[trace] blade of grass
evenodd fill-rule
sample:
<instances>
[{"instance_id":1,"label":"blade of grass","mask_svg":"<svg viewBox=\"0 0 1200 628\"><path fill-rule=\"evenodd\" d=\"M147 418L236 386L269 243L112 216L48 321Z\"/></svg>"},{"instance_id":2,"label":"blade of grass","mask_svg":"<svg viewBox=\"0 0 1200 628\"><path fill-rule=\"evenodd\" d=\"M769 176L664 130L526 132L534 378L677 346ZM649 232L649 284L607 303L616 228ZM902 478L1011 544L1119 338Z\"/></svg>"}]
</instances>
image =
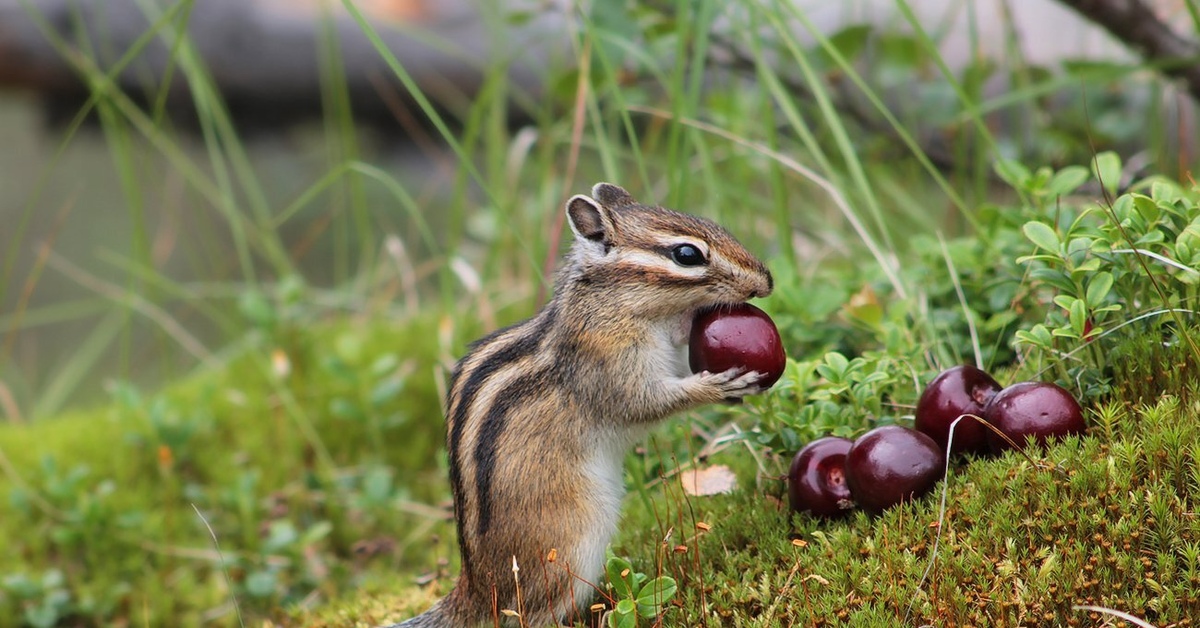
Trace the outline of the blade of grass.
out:
<instances>
[{"instance_id":1,"label":"blade of grass","mask_svg":"<svg viewBox=\"0 0 1200 628\"><path fill-rule=\"evenodd\" d=\"M483 188L485 194L491 199L492 195L486 184L486 179L472 162L463 158L465 154L463 147L445 120L399 60L386 45L375 28L356 5L349 0L343 0L343 6L357 23L360 29L410 95L415 100L422 111L435 127L443 139L460 159L460 164L475 182Z\"/></svg>"},{"instance_id":2,"label":"blade of grass","mask_svg":"<svg viewBox=\"0 0 1200 628\"><path fill-rule=\"evenodd\" d=\"M101 93L93 91L70 122L63 128L62 137L51 158L33 187L33 192L25 204L25 208L12 233L10 241L14 243L22 241L37 203L50 181L50 176L57 168L73 138L101 97ZM177 12L180 5L176 5L164 13L161 19L155 22L131 44L128 50L112 64L105 74L109 82L127 67L156 35L157 30L163 27ZM0 303L4 298L20 247L13 244L6 256L3 273L0 273ZM47 26L43 16L30 4L30 0L20 0L22 7L43 31Z\"/></svg>"},{"instance_id":3,"label":"blade of grass","mask_svg":"<svg viewBox=\"0 0 1200 628\"><path fill-rule=\"evenodd\" d=\"M426 220L419 204L396 178L379 168L368 163L355 161L339 164L307 188L294 201L274 215L269 227L275 231L284 225L320 194L325 191L338 179L350 173L355 173L374 180L381 184L396 200L408 215L425 245L438 257L443 257L445 253Z\"/></svg>"},{"instance_id":4,"label":"blade of grass","mask_svg":"<svg viewBox=\"0 0 1200 628\"><path fill-rule=\"evenodd\" d=\"M494 209L505 206L471 157L471 153L451 130L448 123L402 63L383 41L375 27L351 0L343 0L343 6L392 73L398 79L456 157L463 177L469 179L476 184L490 207ZM512 228L510 221L499 221L508 231L525 257L525 262L532 268L538 268L537 253L525 234ZM464 231L461 217L456 213L451 216L450 242L447 250L454 251L458 248L456 240ZM448 273L441 273L443 289L449 287L451 279ZM498 59L498 65L492 67L493 72L503 71L505 59ZM460 184L458 188L460 197L464 195L467 186ZM446 289L442 291L449 300L450 291ZM460 198L459 206L465 205L465 200Z\"/></svg>"},{"instance_id":5,"label":"blade of grass","mask_svg":"<svg viewBox=\"0 0 1200 628\"><path fill-rule=\"evenodd\" d=\"M209 366L216 366L211 353L189 332L166 312L140 295L111 284L85 271L52 251L47 259L48 265L72 279L82 286L115 302L126 305L129 309L142 315L152 321L199 361L212 363Z\"/></svg>"},{"instance_id":6,"label":"blade of grass","mask_svg":"<svg viewBox=\"0 0 1200 628\"><path fill-rule=\"evenodd\" d=\"M71 198L58 210L50 232L37 249L37 253L33 268L25 280L10 323L7 329L0 354L0 360L7 360L10 355L16 336L16 331L22 327L23 317L33 295L53 246L71 210L74 206L75 199Z\"/></svg>"},{"instance_id":7,"label":"blade of grass","mask_svg":"<svg viewBox=\"0 0 1200 628\"><path fill-rule=\"evenodd\" d=\"M109 346L123 331L127 324L128 316L126 312L119 310L112 310L100 320L86 339L79 344L75 352L55 371L55 375L39 395L30 413L33 420L54 415L64 407L67 401L103 357Z\"/></svg>"},{"instance_id":8,"label":"blade of grass","mask_svg":"<svg viewBox=\"0 0 1200 628\"><path fill-rule=\"evenodd\" d=\"M779 163L789 170L816 184L825 191L875 258L881 269L901 298L906 298L907 292L899 277L892 258L884 253L838 189L828 180L786 155L780 153L762 144L730 133L724 130L700 121L687 119L677 121L723 138L756 152ZM636 106L629 110L661 117L670 118L671 112Z\"/></svg>"},{"instance_id":9,"label":"blade of grass","mask_svg":"<svg viewBox=\"0 0 1200 628\"><path fill-rule=\"evenodd\" d=\"M15 331L24 331L55 324L81 320L101 314L111 307L111 300L96 298L80 298L82 299L61 300L51 304L34 308L29 308L0 316L0 327Z\"/></svg>"},{"instance_id":10,"label":"blade of grass","mask_svg":"<svg viewBox=\"0 0 1200 628\"><path fill-rule=\"evenodd\" d=\"M938 233L938 240L941 247L943 258L946 264L948 272L954 286L956 295L963 312L964 319L968 327L976 367L983 371L985 367L978 334L976 327L974 313L969 306L956 268L945 239L941 233Z\"/></svg>"},{"instance_id":11,"label":"blade of grass","mask_svg":"<svg viewBox=\"0 0 1200 628\"><path fill-rule=\"evenodd\" d=\"M973 215L966 203L933 163L929 159L920 144L912 135L855 68L830 41L819 28L815 26L800 7L791 4L792 15L803 24L808 32L836 64L844 77L848 78L888 124L947 197L973 225L977 227ZM793 55L803 53L793 47Z\"/></svg>"},{"instance_id":12,"label":"blade of grass","mask_svg":"<svg viewBox=\"0 0 1200 628\"><path fill-rule=\"evenodd\" d=\"M361 158L361 151L357 141L355 123L341 49L341 44L331 6L327 3L321 3L318 30L318 63L324 127L329 156L329 167L334 168L343 163L357 161ZM357 176L339 177L331 188L331 211L335 216L333 223L333 276L336 281L346 281L354 276L350 269L350 258L357 246L358 252L356 267L366 270L371 268L369 261L377 256L377 242L370 225L369 209L362 184ZM357 275L367 280L365 271Z\"/></svg>"},{"instance_id":13,"label":"blade of grass","mask_svg":"<svg viewBox=\"0 0 1200 628\"><path fill-rule=\"evenodd\" d=\"M829 93L827 85L818 76L806 52L802 49L780 15L768 12L767 17L808 84L824 123L825 131L832 135L843 165L848 171L849 178L853 185L850 189L861 198L875 224L876 233L888 250L895 251L896 247L891 240L890 228L884 219L882 210L876 197L873 186L866 176L864 168L851 139ZM793 14L814 33L819 32L806 18L803 11L794 10Z\"/></svg>"},{"instance_id":14,"label":"blade of grass","mask_svg":"<svg viewBox=\"0 0 1200 628\"><path fill-rule=\"evenodd\" d=\"M245 234L250 227L245 217L238 214L218 191L220 186L213 180L208 178L192 161L178 144L169 139L153 121L133 103L131 99L116 86L113 75L101 70L92 59L78 52L59 35L56 29L45 20L43 16L28 6L28 0L21 0L40 33L55 50L87 83L92 96L88 103L98 102L102 99L108 99L134 127L191 183L193 188L215 207L226 218L234 238L235 246L244 274L249 277L253 276L249 245ZM161 29L167 18L161 16L151 27ZM136 44L145 45L152 38L139 38ZM82 112L76 119L81 124L85 116Z\"/></svg>"},{"instance_id":15,"label":"blade of grass","mask_svg":"<svg viewBox=\"0 0 1200 628\"><path fill-rule=\"evenodd\" d=\"M220 559L220 564L233 606L238 623L240 628L245 628L245 626L233 583L227 564L222 553L217 535L215 531L209 523L207 519L196 505L193 502L191 505L197 517L201 522L207 531L212 542L214 549L217 553Z\"/></svg>"}]
</instances>

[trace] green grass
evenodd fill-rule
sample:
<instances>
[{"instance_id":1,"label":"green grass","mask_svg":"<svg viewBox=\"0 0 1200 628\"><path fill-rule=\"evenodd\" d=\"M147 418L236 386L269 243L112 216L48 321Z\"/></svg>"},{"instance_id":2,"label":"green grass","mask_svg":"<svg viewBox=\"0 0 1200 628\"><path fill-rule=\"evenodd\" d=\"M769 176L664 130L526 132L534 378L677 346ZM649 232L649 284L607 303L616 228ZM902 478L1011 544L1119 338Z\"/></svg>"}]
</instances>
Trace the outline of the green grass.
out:
<instances>
[{"instance_id":1,"label":"green grass","mask_svg":"<svg viewBox=\"0 0 1200 628\"><path fill-rule=\"evenodd\" d=\"M976 59L955 70L936 52L942 24L920 24L898 0L906 26L819 33L793 4L701 1L642 6L599 2L568 31L572 53L550 60L544 94L526 94L507 84L505 72L522 51L484 61L485 87L473 101L433 102L381 45L379 50L429 126L428 172L393 172L347 107L333 28L322 31L320 67L326 114L296 162L266 163L237 128L183 26L193 2L167 6L116 67L157 40L176 53L171 71L146 81L147 106L115 88L86 41L52 38L92 91L3 242L0 300L17 306L0 314L0 481L0 625L235 625L238 610L246 623L366 625L422 609L446 591L458 569L444 466L439 392L448 367L472 338L534 311L564 238L561 204L599 179L621 183L641 199L716 218L774 267L779 289L767 303L795 360L774 392L735 409L710 409L671 423L628 465L629 503L616 548L646 573L670 573L682 586L667 625L895 624L898 617L949 625L1095 624L1071 603L1106 605L1166 624L1197 616L1197 416L1194 354L1151 351L1191 320L1163 322L1159 309L1197 310L1195 284L1186 273L1103 257L1117 288L1085 307L1109 336L1084 344L1054 297L1086 295L1095 278L1025 239L1025 223L1121 246L1114 220L1094 210L1078 231L1067 220L1092 204L1051 190L1050 175L1014 163L1088 166L1096 150L1147 148L1166 175L1181 161L1150 107L1170 92L1137 64L1082 64L1040 69L1021 59ZM1009 376L1057 378L1086 401L1092 433L1036 455L1037 466L1013 456L953 468L944 518L934 497L873 519L821 522L785 514L779 479L790 451L823 432L853 435L881 422L905 422L919 385L940 366L976 360ZM87 116L96 116L129 227L117 242L95 243L65 189L86 200L67 167ZM731 496L687 498L657 478L709 445L706 435L744 434L708 459L738 469L742 489ZM1123 215L1145 244L1184 260L1196 194L1145 188L1146 198L1180 210L1183 226ZM197 137L180 128L162 107L168 89L183 81L195 96ZM19 346L33 332L66 337L59 359L29 359ZM155 228L185 207L189 235L158 251ZM1003 73L1014 88L990 97L983 84ZM44 285L55 280L65 298L39 301ZM506 16L488 14L486 22L501 40ZM1050 340L1015 341L1040 324ZM41 214L62 216L62 226L38 226ZM953 147L938 159L930 137Z\"/></svg>"}]
</instances>

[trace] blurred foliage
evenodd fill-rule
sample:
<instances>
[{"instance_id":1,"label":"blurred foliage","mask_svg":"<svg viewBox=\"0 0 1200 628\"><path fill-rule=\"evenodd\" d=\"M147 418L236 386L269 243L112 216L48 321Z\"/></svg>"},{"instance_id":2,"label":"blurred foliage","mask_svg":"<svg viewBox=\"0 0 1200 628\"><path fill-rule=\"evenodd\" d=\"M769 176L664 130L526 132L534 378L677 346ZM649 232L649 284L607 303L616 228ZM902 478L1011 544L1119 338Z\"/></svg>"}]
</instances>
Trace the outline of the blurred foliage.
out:
<instances>
[{"instance_id":1,"label":"blurred foliage","mask_svg":"<svg viewBox=\"0 0 1200 628\"><path fill-rule=\"evenodd\" d=\"M443 443L434 365L439 363L439 318L427 316L406 321L310 321L303 325L275 323L271 333L255 334L225 369L209 371L150 395L126 383L113 384L109 406L27 426L0 426L0 450L6 472L0 483L9 505L2 519L0 616L31 626L106 625L123 617L150 624L199 625L228 614L233 599L251 616L300 603L315 592L334 593L362 578L364 572L398 561L431 562L439 549L424 538L435 530L449 531L445 514L433 507L446 493L436 454Z\"/></svg>"}]
</instances>

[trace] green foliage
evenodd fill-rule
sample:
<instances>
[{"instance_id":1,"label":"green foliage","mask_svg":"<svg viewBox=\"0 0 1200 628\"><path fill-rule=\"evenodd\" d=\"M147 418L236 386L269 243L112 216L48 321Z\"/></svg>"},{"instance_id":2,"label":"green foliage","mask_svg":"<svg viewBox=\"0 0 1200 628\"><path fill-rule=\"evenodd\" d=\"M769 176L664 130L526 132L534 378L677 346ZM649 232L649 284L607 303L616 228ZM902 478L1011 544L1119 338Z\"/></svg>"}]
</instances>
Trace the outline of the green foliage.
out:
<instances>
[{"instance_id":1,"label":"green foliage","mask_svg":"<svg viewBox=\"0 0 1200 628\"><path fill-rule=\"evenodd\" d=\"M102 624L135 616L149 623L196 624L206 615L232 612L225 604L235 598L250 617L264 616L273 608L297 604L315 591L331 594L390 570L394 561L432 565L437 548L419 540L432 529L449 531L442 517L407 506L439 500L446 488L435 463L441 440L439 402L432 372L413 366L437 361L436 318L363 324L279 324L275 335L248 342L248 350L222 370L207 372L151 395L127 383L114 384L109 407L40 424L0 426L0 452L6 473L0 480L0 492L10 505L0 523L1 617L21 617L27 625Z\"/></svg>"},{"instance_id":2,"label":"green foliage","mask_svg":"<svg viewBox=\"0 0 1200 628\"><path fill-rule=\"evenodd\" d=\"M1127 373L1131 339L1151 336L1200 356L1189 335L1176 331L1194 324L1200 257L1196 250L1200 220L1200 190L1153 177L1110 201L1095 202L1071 195L1089 182L1100 188L1121 175L1120 159L1101 153L1092 170L1078 166L1033 171L1014 161L1001 161L995 168L1028 202L984 209L977 215L982 229L978 235L950 240L922 237L902 266L903 285L919 287L916 295L901 295L872 267L834 267L810 296L794 272L784 266L776 273L779 289L765 307L777 321L792 358L771 395L751 401L747 408L757 421L754 439L778 451L793 451L825 433L852 437L878 424L906 421L925 383L945 367L975 358L984 369L1015 371L1012 377L1041 378L1047 373L1087 403L1110 396L1116 376Z\"/></svg>"},{"instance_id":3,"label":"green foliage","mask_svg":"<svg viewBox=\"0 0 1200 628\"><path fill-rule=\"evenodd\" d=\"M675 579L667 575L652 578L641 572L635 571L629 560L613 554L611 548L607 548L605 571L609 591L614 606L608 614L607 624L611 628L635 628L640 625L645 625L661 616L665 606L671 602L677 590Z\"/></svg>"},{"instance_id":4,"label":"green foliage","mask_svg":"<svg viewBox=\"0 0 1200 628\"><path fill-rule=\"evenodd\" d=\"M908 380L910 368L902 361L882 352L874 352L849 359L840 353L831 352L815 360L789 360L783 376L773 389L772 394L747 400L745 410L761 419L755 430L756 442L778 451L795 451L811 440L830 434L851 438L877 424L894 422L896 411L890 400L912 383Z\"/></svg>"},{"instance_id":5,"label":"green foliage","mask_svg":"<svg viewBox=\"0 0 1200 628\"><path fill-rule=\"evenodd\" d=\"M1200 581L1190 557L1195 555L1200 526L1190 514L1200 493L1195 470L1200 462L1200 407L1169 395L1147 405L1107 406L1097 411L1112 415L1108 434L1097 424L1089 435L1032 451L1033 465L1015 453L955 467L933 495L873 517L859 511L841 521L789 514L781 483L770 482L726 496L693 498L679 509L710 524L711 529L670 572L680 583L678 611L666 625L818 625L893 626L898 624L1045 625L1085 625L1100 618L1072 608L1079 603L1123 610L1160 626L1183 621L1200 613ZM653 547L673 513L631 508L618 547ZM754 465L744 456L726 453L713 460L739 467L744 485L753 487ZM939 494L946 490L946 510L941 512Z\"/></svg>"},{"instance_id":6,"label":"green foliage","mask_svg":"<svg viewBox=\"0 0 1200 628\"><path fill-rule=\"evenodd\" d=\"M1021 230L1036 249L1016 260L1027 268L1029 294L1034 300L1052 302L1055 307L1042 307L1044 319L1017 333L1018 346L1028 346L1030 359L1041 365L1049 361L1059 370L1060 376L1081 382L1086 398L1102 395L1108 388L1108 355L1132 334L1148 331L1160 334L1167 343L1191 343L1171 329L1194 322L1200 257L1196 253L1196 226L1200 220L1200 192L1157 177L1137 184L1130 191L1106 202L1079 207L1056 205L1053 216L1044 212L1025 223ZM1095 157L1093 173L1109 195L1121 174L1120 159L1107 152ZM1050 197L1060 192L1050 190L1053 179L1032 184L1032 176L1013 181L1038 197ZM1083 351L1087 354L1071 361L1058 357Z\"/></svg>"}]
</instances>

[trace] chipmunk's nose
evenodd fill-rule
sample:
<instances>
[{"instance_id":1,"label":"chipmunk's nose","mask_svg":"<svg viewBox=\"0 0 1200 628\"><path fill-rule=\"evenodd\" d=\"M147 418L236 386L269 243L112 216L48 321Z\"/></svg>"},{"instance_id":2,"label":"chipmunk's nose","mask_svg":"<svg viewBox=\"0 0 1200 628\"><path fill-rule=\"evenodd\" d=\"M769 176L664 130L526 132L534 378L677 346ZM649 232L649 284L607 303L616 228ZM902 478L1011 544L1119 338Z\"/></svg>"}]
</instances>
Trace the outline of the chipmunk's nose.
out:
<instances>
[{"instance_id":1,"label":"chipmunk's nose","mask_svg":"<svg viewBox=\"0 0 1200 628\"><path fill-rule=\"evenodd\" d=\"M761 285L751 292L751 298L757 298L769 296L773 290L773 278L770 271L764 269L763 277L766 281L760 282Z\"/></svg>"}]
</instances>

